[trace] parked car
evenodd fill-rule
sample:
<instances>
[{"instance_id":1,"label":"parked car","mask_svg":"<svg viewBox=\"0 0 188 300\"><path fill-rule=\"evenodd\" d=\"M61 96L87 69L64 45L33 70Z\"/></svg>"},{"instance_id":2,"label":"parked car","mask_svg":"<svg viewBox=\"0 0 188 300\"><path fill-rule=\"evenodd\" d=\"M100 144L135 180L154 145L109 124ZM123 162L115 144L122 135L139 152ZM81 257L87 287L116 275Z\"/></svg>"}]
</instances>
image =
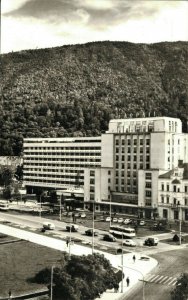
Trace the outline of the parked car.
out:
<instances>
[{"instance_id":1,"label":"parked car","mask_svg":"<svg viewBox=\"0 0 188 300\"><path fill-rule=\"evenodd\" d=\"M81 217L80 216L80 213L75 213L74 217L75 216L77 218Z\"/></svg>"},{"instance_id":2,"label":"parked car","mask_svg":"<svg viewBox=\"0 0 188 300\"><path fill-rule=\"evenodd\" d=\"M144 241L144 245L149 246L156 246L158 243L158 238L148 238Z\"/></svg>"},{"instance_id":3,"label":"parked car","mask_svg":"<svg viewBox=\"0 0 188 300\"><path fill-rule=\"evenodd\" d=\"M132 220L131 222L131 219L125 219L123 223L127 225L130 224L131 224Z\"/></svg>"},{"instance_id":4,"label":"parked car","mask_svg":"<svg viewBox=\"0 0 188 300\"><path fill-rule=\"evenodd\" d=\"M129 239L127 239L123 241L123 245L128 246L135 247L136 245L136 244L133 240Z\"/></svg>"},{"instance_id":5,"label":"parked car","mask_svg":"<svg viewBox=\"0 0 188 300\"><path fill-rule=\"evenodd\" d=\"M123 223L124 219L120 217L119 219L118 217L118 223Z\"/></svg>"},{"instance_id":6,"label":"parked car","mask_svg":"<svg viewBox=\"0 0 188 300\"><path fill-rule=\"evenodd\" d=\"M73 224L69 224L66 226L66 230L72 232L77 232L79 227L77 226L79 225Z\"/></svg>"},{"instance_id":7,"label":"parked car","mask_svg":"<svg viewBox=\"0 0 188 300\"><path fill-rule=\"evenodd\" d=\"M145 225L145 221L143 220L142 219L139 223L140 226L144 226Z\"/></svg>"},{"instance_id":8,"label":"parked car","mask_svg":"<svg viewBox=\"0 0 188 300\"><path fill-rule=\"evenodd\" d=\"M119 222L118 221L118 218L114 217L112 221L115 223Z\"/></svg>"},{"instance_id":9,"label":"parked car","mask_svg":"<svg viewBox=\"0 0 188 300\"><path fill-rule=\"evenodd\" d=\"M55 225L53 223L45 222L43 224L43 229L48 230L54 230L55 229Z\"/></svg>"},{"instance_id":10,"label":"parked car","mask_svg":"<svg viewBox=\"0 0 188 300\"><path fill-rule=\"evenodd\" d=\"M92 236L93 234L93 229L89 229L85 231L85 234L88 236ZM94 236L98 236L98 232L94 230Z\"/></svg>"},{"instance_id":11,"label":"parked car","mask_svg":"<svg viewBox=\"0 0 188 300\"><path fill-rule=\"evenodd\" d=\"M72 216L73 212L67 212L67 216L70 217Z\"/></svg>"},{"instance_id":12,"label":"parked car","mask_svg":"<svg viewBox=\"0 0 188 300\"><path fill-rule=\"evenodd\" d=\"M110 216L106 217L105 221L108 222L110 222L111 218L109 217Z\"/></svg>"},{"instance_id":13,"label":"parked car","mask_svg":"<svg viewBox=\"0 0 188 300\"><path fill-rule=\"evenodd\" d=\"M104 242L105 241L114 242L116 241L116 239L113 235L109 234L105 234L103 237Z\"/></svg>"},{"instance_id":14,"label":"parked car","mask_svg":"<svg viewBox=\"0 0 188 300\"><path fill-rule=\"evenodd\" d=\"M86 213L84 212L83 211L80 215L81 218L86 218Z\"/></svg>"}]
</instances>

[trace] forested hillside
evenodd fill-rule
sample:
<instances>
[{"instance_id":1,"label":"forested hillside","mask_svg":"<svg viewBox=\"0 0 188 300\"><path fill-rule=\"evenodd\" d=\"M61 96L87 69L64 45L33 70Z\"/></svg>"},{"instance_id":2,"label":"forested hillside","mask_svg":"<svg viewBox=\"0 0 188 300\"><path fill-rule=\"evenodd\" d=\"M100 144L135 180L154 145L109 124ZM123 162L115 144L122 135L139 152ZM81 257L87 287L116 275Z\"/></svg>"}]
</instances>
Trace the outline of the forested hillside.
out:
<instances>
[{"instance_id":1,"label":"forested hillside","mask_svg":"<svg viewBox=\"0 0 188 300\"><path fill-rule=\"evenodd\" d=\"M185 131L187 131L188 101L188 42L183 42L148 44L136 44L124 42L110 42L98 42L81 45L75 45L46 49L29 50L1 55L0 66L0 107L1 111L0 118L1 135L0 140L0 155L17 155L21 153L23 137L47 137L86 136L99 135L107 129L108 123L111 118L117 118L160 115L178 117L182 119Z\"/></svg>"}]
</instances>

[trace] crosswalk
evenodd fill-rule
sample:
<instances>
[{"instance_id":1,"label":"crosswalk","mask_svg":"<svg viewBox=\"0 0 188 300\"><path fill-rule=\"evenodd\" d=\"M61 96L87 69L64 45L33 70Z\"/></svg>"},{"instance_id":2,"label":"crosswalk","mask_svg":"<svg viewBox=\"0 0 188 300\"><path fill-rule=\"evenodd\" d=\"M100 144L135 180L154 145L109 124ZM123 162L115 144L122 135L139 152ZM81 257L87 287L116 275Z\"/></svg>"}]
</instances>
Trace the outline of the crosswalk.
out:
<instances>
[{"instance_id":1,"label":"crosswalk","mask_svg":"<svg viewBox=\"0 0 188 300\"><path fill-rule=\"evenodd\" d=\"M151 283L162 284L168 286L175 286L177 282L178 279L176 277L172 277L163 275L152 274L148 274L144 279L144 281Z\"/></svg>"}]
</instances>

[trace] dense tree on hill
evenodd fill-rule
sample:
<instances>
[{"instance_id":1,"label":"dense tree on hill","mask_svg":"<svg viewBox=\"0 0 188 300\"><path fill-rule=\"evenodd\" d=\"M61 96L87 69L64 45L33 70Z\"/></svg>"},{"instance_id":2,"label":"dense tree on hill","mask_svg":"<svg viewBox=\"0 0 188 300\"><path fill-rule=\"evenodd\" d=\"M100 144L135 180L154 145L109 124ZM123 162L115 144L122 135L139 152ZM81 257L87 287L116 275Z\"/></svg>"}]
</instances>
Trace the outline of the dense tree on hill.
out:
<instances>
[{"instance_id":1,"label":"dense tree on hill","mask_svg":"<svg viewBox=\"0 0 188 300\"><path fill-rule=\"evenodd\" d=\"M107 289L117 288L121 279L121 274L117 273L114 273L113 269L109 261L102 255L98 254L83 256L71 256L71 260L66 256L64 257L62 262L61 267L54 268L53 273L53 298L57 300L63 299L68 300L92 300L101 295ZM46 284L50 289L51 270L47 268L37 273L35 277L31 280L41 284Z\"/></svg>"},{"instance_id":2,"label":"dense tree on hill","mask_svg":"<svg viewBox=\"0 0 188 300\"><path fill-rule=\"evenodd\" d=\"M124 42L97 42L87 44L66 46L49 49L42 49L23 51L1 55L0 82L0 106L2 113L0 120L1 133L0 140L0 155L19 155L22 151L22 143L23 137L52 137L98 135L106 130L110 119L115 118L153 116L163 115L182 118L184 131L187 132L188 98L188 42L183 42L148 44L136 44Z\"/></svg>"}]
</instances>

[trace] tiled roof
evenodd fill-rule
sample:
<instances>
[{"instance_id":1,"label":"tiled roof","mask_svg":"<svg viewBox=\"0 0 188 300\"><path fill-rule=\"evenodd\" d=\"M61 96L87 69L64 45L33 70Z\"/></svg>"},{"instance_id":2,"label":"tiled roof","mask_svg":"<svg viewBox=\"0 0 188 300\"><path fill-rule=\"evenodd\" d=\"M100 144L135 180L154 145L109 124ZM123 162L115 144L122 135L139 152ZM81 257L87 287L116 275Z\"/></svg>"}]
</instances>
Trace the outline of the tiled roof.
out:
<instances>
[{"instance_id":1,"label":"tiled roof","mask_svg":"<svg viewBox=\"0 0 188 300\"><path fill-rule=\"evenodd\" d=\"M171 170L166 173L159 175L159 178L163 178L170 179L170 178L174 171L172 170Z\"/></svg>"},{"instance_id":2,"label":"tiled roof","mask_svg":"<svg viewBox=\"0 0 188 300\"><path fill-rule=\"evenodd\" d=\"M176 177L172 182L174 184L181 184L180 179L179 181Z\"/></svg>"}]
</instances>

